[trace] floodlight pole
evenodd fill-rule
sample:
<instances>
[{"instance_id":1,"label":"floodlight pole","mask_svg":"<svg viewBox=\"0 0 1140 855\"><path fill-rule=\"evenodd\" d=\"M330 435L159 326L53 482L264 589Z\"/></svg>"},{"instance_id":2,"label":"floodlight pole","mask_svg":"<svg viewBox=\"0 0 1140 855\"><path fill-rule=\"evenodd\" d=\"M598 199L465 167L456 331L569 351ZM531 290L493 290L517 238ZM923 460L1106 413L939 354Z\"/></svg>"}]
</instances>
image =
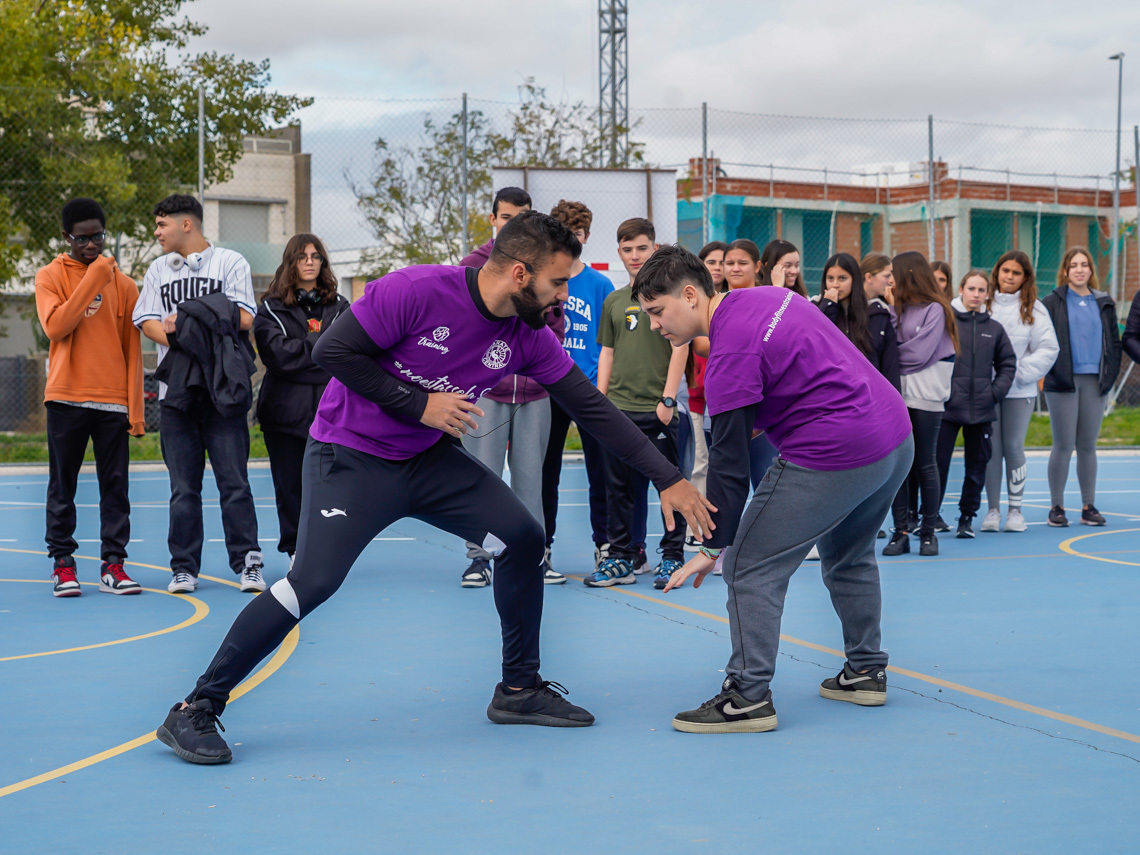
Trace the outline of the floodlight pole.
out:
<instances>
[{"instance_id":1,"label":"floodlight pole","mask_svg":"<svg viewBox=\"0 0 1140 855\"><path fill-rule=\"evenodd\" d=\"M1122 108L1122 77L1124 52L1119 52L1108 59L1118 62L1118 86L1116 140L1116 156L1113 180L1113 216L1110 246L1112 254L1110 260L1110 279L1113 291L1117 291L1117 302L1123 301L1124 291L1118 280L1119 263L1120 207L1121 134Z\"/></svg>"}]
</instances>

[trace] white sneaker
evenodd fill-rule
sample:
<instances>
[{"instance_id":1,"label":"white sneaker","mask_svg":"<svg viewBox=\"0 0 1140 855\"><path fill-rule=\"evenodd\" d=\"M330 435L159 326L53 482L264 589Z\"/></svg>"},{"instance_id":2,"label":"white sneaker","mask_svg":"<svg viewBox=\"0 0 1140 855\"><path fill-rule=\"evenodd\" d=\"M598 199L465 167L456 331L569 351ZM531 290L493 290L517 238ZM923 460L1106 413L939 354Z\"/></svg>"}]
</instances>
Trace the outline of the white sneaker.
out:
<instances>
[{"instance_id":1,"label":"white sneaker","mask_svg":"<svg viewBox=\"0 0 1140 855\"><path fill-rule=\"evenodd\" d=\"M168 592L173 593L191 593L195 591L198 586L198 580L196 576L187 572L175 572L167 588Z\"/></svg>"},{"instance_id":2,"label":"white sneaker","mask_svg":"<svg viewBox=\"0 0 1140 855\"><path fill-rule=\"evenodd\" d=\"M820 560L820 555L817 546L813 545L811 549L807 555L805 560L813 560L817 561Z\"/></svg>"},{"instance_id":3,"label":"white sneaker","mask_svg":"<svg viewBox=\"0 0 1140 855\"><path fill-rule=\"evenodd\" d=\"M543 567L543 583L549 585L554 584L564 584L566 580L565 575L559 573L553 569L551 561L551 550L548 546L545 551L542 567Z\"/></svg>"},{"instance_id":4,"label":"white sneaker","mask_svg":"<svg viewBox=\"0 0 1140 855\"><path fill-rule=\"evenodd\" d=\"M263 592L267 589L267 585L263 578L260 565L252 565L245 568L240 575L240 592L247 593Z\"/></svg>"},{"instance_id":5,"label":"white sneaker","mask_svg":"<svg viewBox=\"0 0 1140 855\"><path fill-rule=\"evenodd\" d=\"M996 532L1000 531L1001 525L1001 514L999 509L990 509L986 515L981 526L981 532Z\"/></svg>"},{"instance_id":6,"label":"white sneaker","mask_svg":"<svg viewBox=\"0 0 1140 855\"><path fill-rule=\"evenodd\" d=\"M1010 508L1008 513L1004 529L1007 532L1024 532L1028 528L1020 508Z\"/></svg>"}]
</instances>

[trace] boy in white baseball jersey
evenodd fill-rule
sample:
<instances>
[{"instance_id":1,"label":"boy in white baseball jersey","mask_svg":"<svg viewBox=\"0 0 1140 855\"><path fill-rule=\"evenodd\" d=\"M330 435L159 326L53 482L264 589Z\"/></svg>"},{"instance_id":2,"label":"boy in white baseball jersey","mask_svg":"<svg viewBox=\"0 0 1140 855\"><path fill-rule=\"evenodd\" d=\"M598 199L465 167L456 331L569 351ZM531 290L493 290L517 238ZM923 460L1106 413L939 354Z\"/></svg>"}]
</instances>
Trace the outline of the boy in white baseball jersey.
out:
<instances>
[{"instance_id":1,"label":"boy in white baseball jersey","mask_svg":"<svg viewBox=\"0 0 1140 855\"><path fill-rule=\"evenodd\" d=\"M205 457L208 453L220 495L223 527L231 569L240 576L242 592L265 591L254 506L247 476L249 433L245 412L223 415L202 387L179 388L173 384L160 383L160 440L171 483L170 521L168 539L173 577L167 589L173 593L189 593L196 590L203 539L201 491ZM202 205L192 196L175 194L155 205L156 239L167 253L150 264L133 315L133 323L158 346L158 360L161 365L172 347L177 349L177 317L180 304L220 292L239 308L241 345L253 352L246 333L256 311L249 263L237 252L211 245L202 234Z\"/></svg>"}]
</instances>

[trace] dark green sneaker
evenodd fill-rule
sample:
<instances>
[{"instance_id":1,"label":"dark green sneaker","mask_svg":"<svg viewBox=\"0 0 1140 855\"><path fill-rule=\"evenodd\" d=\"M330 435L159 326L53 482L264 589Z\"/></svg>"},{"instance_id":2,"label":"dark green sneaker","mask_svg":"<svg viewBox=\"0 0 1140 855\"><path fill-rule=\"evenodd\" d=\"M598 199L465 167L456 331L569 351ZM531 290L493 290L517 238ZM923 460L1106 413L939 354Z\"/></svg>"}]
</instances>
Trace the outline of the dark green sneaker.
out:
<instances>
[{"instance_id":1,"label":"dark green sneaker","mask_svg":"<svg viewBox=\"0 0 1140 855\"><path fill-rule=\"evenodd\" d=\"M676 730L689 733L767 732L777 728L777 715L771 700L771 692L763 701L755 702L744 698L736 690L736 685L729 676L724 682L720 693L696 709L678 713L671 722Z\"/></svg>"},{"instance_id":2,"label":"dark green sneaker","mask_svg":"<svg viewBox=\"0 0 1140 855\"><path fill-rule=\"evenodd\" d=\"M819 692L822 697L829 699L848 702L865 706L885 705L887 688L885 668L879 667L873 668L865 673L854 671L846 661L843 668L836 677L824 680L821 684Z\"/></svg>"}]
</instances>

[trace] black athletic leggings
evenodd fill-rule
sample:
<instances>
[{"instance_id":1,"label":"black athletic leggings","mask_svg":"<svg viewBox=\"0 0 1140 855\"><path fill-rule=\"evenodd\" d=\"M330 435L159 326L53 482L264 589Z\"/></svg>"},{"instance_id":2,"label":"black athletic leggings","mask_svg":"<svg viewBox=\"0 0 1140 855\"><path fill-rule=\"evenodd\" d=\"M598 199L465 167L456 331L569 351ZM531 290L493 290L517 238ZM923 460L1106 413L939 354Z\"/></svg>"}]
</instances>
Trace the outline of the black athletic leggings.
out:
<instances>
[{"instance_id":1,"label":"black athletic leggings","mask_svg":"<svg viewBox=\"0 0 1140 855\"><path fill-rule=\"evenodd\" d=\"M255 597L239 615L187 702L209 697L221 711L232 689L280 644L290 629L338 590L358 556L379 532L403 517L415 517L467 541L482 542L489 531L507 546L495 560L493 590L503 635L503 683L519 688L535 685L539 667L539 636L543 599L542 563L544 552L544 529L501 479L451 439L444 438L423 453L404 461L387 460L340 445L309 439L305 455L302 502L296 555L292 570L265 594Z\"/></svg>"},{"instance_id":2,"label":"black athletic leggings","mask_svg":"<svg viewBox=\"0 0 1140 855\"><path fill-rule=\"evenodd\" d=\"M910 477L917 478L921 495L921 503L918 510L921 518L920 526L923 531L932 531L935 516L939 513L941 493L936 453L938 437L942 421L942 413L907 408L911 420L914 440L914 458ZM894 524L896 531L906 531L909 506L908 486L904 480L891 507Z\"/></svg>"}]
</instances>

